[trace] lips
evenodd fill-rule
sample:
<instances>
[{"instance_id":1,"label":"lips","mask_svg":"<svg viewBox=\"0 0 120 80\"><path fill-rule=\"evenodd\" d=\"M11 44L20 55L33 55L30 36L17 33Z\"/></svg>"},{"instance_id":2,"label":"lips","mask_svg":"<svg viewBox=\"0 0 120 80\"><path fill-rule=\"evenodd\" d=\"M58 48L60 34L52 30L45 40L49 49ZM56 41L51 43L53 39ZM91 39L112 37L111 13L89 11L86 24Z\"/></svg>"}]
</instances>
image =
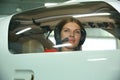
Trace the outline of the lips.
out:
<instances>
[{"instance_id":1,"label":"lips","mask_svg":"<svg viewBox=\"0 0 120 80\"><path fill-rule=\"evenodd\" d=\"M71 43L75 42L75 39L71 38L70 38L67 40Z\"/></svg>"},{"instance_id":2,"label":"lips","mask_svg":"<svg viewBox=\"0 0 120 80\"><path fill-rule=\"evenodd\" d=\"M62 40L62 43L66 42L73 43L75 42L75 39L73 38L66 38Z\"/></svg>"}]
</instances>

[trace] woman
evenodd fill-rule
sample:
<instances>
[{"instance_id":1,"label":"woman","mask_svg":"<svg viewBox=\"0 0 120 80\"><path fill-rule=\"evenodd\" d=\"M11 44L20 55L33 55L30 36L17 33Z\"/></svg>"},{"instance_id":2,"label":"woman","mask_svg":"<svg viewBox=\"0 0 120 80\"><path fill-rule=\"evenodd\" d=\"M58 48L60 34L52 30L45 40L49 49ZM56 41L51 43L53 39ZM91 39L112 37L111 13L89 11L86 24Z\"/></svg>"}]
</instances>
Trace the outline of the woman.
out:
<instances>
[{"instance_id":1,"label":"woman","mask_svg":"<svg viewBox=\"0 0 120 80\"><path fill-rule=\"evenodd\" d=\"M86 32L82 25L80 21L74 18L68 18L63 20L58 23L54 30L54 36L56 41L56 45L67 43L70 43L71 45L72 46L67 46L60 48L59 47L59 51L70 51L81 50L81 47L85 40L86 36Z\"/></svg>"}]
</instances>

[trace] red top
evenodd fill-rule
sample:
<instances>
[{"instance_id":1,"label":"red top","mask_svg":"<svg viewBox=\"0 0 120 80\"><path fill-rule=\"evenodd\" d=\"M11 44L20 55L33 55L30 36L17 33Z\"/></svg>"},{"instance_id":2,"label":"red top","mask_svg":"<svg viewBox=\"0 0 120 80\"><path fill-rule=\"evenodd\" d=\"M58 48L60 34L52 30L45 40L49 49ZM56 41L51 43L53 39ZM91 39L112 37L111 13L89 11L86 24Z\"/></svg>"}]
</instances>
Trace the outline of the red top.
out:
<instances>
[{"instance_id":1,"label":"red top","mask_svg":"<svg viewBox=\"0 0 120 80\"><path fill-rule=\"evenodd\" d=\"M58 50L56 49L45 49L44 52L58 52Z\"/></svg>"}]
</instances>

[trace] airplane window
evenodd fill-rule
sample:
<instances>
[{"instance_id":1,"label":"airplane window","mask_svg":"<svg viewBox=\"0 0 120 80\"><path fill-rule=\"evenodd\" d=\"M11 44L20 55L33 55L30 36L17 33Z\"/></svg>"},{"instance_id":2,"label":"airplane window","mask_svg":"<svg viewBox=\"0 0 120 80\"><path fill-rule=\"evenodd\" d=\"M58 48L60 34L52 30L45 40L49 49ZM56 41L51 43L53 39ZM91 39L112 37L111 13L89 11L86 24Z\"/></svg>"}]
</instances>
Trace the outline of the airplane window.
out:
<instances>
[{"instance_id":1,"label":"airplane window","mask_svg":"<svg viewBox=\"0 0 120 80\"><path fill-rule=\"evenodd\" d=\"M120 39L120 13L117 12L113 7L108 4L107 4L104 2L83 2L85 3L81 3L72 5L66 5L49 8L42 8L24 12L16 15L12 17L9 28L8 41L8 48L11 53L16 54L35 53L40 53L57 52L61 52L62 50L66 51L71 50L69 51L74 51L97 50L111 50L120 49ZM70 33L70 29L68 29L72 24L68 24L68 26L66 30L66 26L63 30L62 29L63 28L57 30L56 27L60 21L67 19L69 18L73 18L78 20L79 22L80 20L81 25L84 29L79 28L77 25L77 31L75 26L71 28L76 30L74 32L74 34L81 36L79 35L85 34L85 30L86 32L86 36L83 36L81 41L80 37L76 37L78 38L78 42L75 43L75 45L72 44L76 41L71 37L73 37L72 33L70 38L67 36L66 38L61 32L59 36L58 33L61 30L66 34L68 33L66 32ZM59 37L57 42L55 36L55 34L57 38L58 37ZM85 38L85 42L84 40Z\"/></svg>"},{"instance_id":2,"label":"airplane window","mask_svg":"<svg viewBox=\"0 0 120 80\"><path fill-rule=\"evenodd\" d=\"M116 40L113 38L87 38L85 44L83 46L82 50L116 50Z\"/></svg>"},{"instance_id":3,"label":"airplane window","mask_svg":"<svg viewBox=\"0 0 120 80\"><path fill-rule=\"evenodd\" d=\"M117 49L117 45L115 37L111 34L106 31L103 30L99 28L90 29L92 28L86 28L87 33L87 37L84 44L83 43L82 49L83 51L92 50L113 50ZM55 45L56 40L55 42L55 40L53 36L51 36L50 39Z\"/></svg>"},{"instance_id":4,"label":"airplane window","mask_svg":"<svg viewBox=\"0 0 120 80\"><path fill-rule=\"evenodd\" d=\"M48 38L47 40L47 37L45 33L43 32L47 32L43 29L40 29L40 28L36 26L37 27L33 26L35 27L31 27L28 25L24 25L24 27L20 27L16 28L10 30L9 35L9 49L11 52L16 54L21 53L37 53L44 52L44 50L50 48L48 49L52 48L53 44Z\"/></svg>"}]
</instances>

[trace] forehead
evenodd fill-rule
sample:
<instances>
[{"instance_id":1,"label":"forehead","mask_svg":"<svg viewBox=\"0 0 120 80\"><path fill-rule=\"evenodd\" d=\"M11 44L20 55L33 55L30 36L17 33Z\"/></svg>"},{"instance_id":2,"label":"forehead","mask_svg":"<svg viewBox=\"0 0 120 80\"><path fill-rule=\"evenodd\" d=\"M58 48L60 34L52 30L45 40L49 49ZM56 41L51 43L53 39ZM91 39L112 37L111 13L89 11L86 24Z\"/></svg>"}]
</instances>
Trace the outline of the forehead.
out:
<instances>
[{"instance_id":1,"label":"forehead","mask_svg":"<svg viewBox=\"0 0 120 80\"><path fill-rule=\"evenodd\" d=\"M67 23L62 27L65 28L76 29L80 29L80 27L77 23L73 22L69 22Z\"/></svg>"}]
</instances>

